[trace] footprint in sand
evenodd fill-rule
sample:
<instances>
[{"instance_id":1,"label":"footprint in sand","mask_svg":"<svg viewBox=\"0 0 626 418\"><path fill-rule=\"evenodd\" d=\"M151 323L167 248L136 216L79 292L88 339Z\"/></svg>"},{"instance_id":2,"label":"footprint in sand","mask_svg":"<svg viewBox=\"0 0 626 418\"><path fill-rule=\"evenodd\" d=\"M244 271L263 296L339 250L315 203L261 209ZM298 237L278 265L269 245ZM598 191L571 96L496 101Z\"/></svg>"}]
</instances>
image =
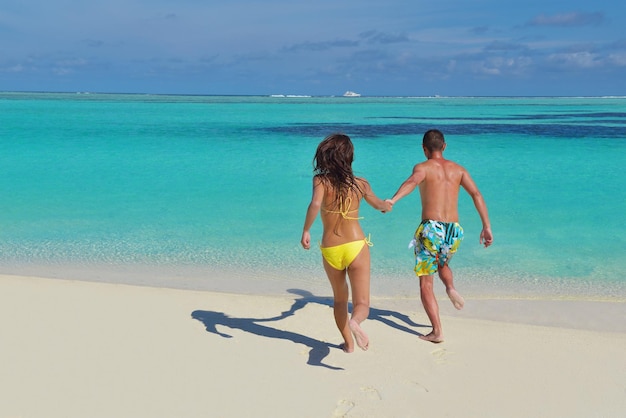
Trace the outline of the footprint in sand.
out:
<instances>
[{"instance_id":1,"label":"footprint in sand","mask_svg":"<svg viewBox=\"0 0 626 418\"><path fill-rule=\"evenodd\" d=\"M368 399L375 400L382 400L382 396L381 396L379 391L373 387L361 387L361 390L365 395Z\"/></svg>"},{"instance_id":2,"label":"footprint in sand","mask_svg":"<svg viewBox=\"0 0 626 418\"><path fill-rule=\"evenodd\" d=\"M423 385L418 382L414 381L407 381L411 384L414 385L417 390L425 392L429 392L429 390Z\"/></svg>"},{"instance_id":3,"label":"footprint in sand","mask_svg":"<svg viewBox=\"0 0 626 418\"><path fill-rule=\"evenodd\" d=\"M449 356L453 353L448 352L445 348L441 348L435 350L430 353L434 357L436 365L437 364L447 364L449 361Z\"/></svg>"},{"instance_id":4,"label":"footprint in sand","mask_svg":"<svg viewBox=\"0 0 626 418\"><path fill-rule=\"evenodd\" d=\"M352 409L354 408L355 404L352 402L348 400L342 400L340 401L339 401L337 406L333 414L333 418L338 418L345 417L348 412Z\"/></svg>"}]
</instances>

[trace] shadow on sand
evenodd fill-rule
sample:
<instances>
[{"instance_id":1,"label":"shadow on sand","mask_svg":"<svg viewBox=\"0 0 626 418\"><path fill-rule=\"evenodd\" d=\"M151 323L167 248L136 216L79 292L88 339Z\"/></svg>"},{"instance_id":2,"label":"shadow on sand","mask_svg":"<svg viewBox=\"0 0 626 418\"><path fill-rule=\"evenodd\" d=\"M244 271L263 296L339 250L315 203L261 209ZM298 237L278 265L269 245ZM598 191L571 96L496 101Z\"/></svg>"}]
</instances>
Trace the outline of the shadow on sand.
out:
<instances>
[{"instance_id":1,"label":"shadow on sand","mask_svg":"<svg viewBox=\"0 0 626 418\"><path fill-rule=\"evenodd\" d=\"M342 370L342 368L329 365L323 362L329 353L331 348L342 348L337 344L332 344L309 337L305 335L289 331L281 330L265 325L269 322L276 322L293 315L299 310L303 309L307 304L314 303L326 306L333 307L332 297L318 297L308 291L299 289L289 289L288 292L301 297L295 299L289 310L282 312L276 316L268 318L242 318L232 317L222 312L199 310L192 312L191 317L203 323L207 331L225 338L232 338L232 336L217 329L218 326L245 331L262 337L286 340L294 343L306 345L310 348L307 363L308 365L325 367L334 370ZM426 327L426 325L418 324L411 320L408 316L395 311L379 309L371 307L368 319L378 321L395 329L418 336L423 335L408 327ZM399 323L390 318L395 318Z\"/></svg>"}]
</instances>

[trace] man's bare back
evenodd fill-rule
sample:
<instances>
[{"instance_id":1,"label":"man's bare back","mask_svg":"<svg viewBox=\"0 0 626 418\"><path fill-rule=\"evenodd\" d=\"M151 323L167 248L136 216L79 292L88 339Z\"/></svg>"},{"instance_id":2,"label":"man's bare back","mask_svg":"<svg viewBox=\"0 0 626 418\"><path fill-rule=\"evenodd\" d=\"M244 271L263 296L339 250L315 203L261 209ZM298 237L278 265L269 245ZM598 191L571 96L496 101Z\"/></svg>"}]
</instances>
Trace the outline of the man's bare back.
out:
<instances>
[{"instance_id":1,"label":"man's bare back","mask_svg":"<svg viewBox=\"0 0 626 418\"><path fill-rule=\"evenodd\" d=\"M429 151L425 149L427 161L415 165L412 174L400 187L391 200L394 203L411 192L419 185L422 207L422 220L435 220L445 222L458 222L458 198L460 187L463 187L472 198L484 225L489 225L486 207L481 194L467 170L455 162L443 158L442 151Z\"/></svg>"},{"instance_id":2,"label":"man's bare back","mask_svg":"<svg viewBox=\"0 0 626 418\"><path fill-rule=\"evenodd\" d=\"M458 222L458 209L457 204L460 185L465 171L462 167L451 161L440 158L432 158L418 165L414 169L414 173L417 173L417 179L422 178L421 182L418 183L422 205L422 220L436 220L444 222Z\"/></svg>"}]
</instances>

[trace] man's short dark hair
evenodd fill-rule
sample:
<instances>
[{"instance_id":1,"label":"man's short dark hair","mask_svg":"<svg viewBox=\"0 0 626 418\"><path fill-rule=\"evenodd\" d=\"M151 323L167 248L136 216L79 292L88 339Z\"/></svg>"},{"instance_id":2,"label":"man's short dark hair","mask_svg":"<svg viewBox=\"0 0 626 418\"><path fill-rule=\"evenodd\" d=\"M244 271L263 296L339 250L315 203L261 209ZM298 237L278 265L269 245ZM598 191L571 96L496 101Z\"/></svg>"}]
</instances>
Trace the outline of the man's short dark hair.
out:
<instances>
[{"instance_id":1,"label":"man's short dark hair","mask_svg":"<svg viewBox=\"0 0 626 418\"><path fill-rule=\"evenodd\" d=\"M423 146L430 152L443 150L445 144L445 140L444 136L442 132L436 129L431 129L426 132L423 137Z\"/></svg>"}]
</instances>

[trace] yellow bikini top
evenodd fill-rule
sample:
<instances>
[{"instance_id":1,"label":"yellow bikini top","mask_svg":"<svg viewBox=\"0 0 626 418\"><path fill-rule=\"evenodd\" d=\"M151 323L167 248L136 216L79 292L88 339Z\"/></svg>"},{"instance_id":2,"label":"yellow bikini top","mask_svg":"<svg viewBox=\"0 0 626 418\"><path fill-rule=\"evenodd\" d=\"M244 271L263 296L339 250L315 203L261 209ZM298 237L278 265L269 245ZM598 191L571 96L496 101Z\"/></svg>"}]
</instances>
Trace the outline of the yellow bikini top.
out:
<instances>
[{"instance_id":1,"label":"yellow bikini top","mask_svg":"<svg viewBox=\"0 0 626 418\"><path fill-rule=\"evenodd\" d=\"M349 209L351 205L352 199L351 197L347 197L346 199L340 198L339 205L339 210L335 211L325 209L323 210L329 213L334 213L341 214L342 218L348 220L359 220L364 218L362 217L351 217L347 214L358 211L358 208L351 210Z\"/></svg>"}]
</instances>

